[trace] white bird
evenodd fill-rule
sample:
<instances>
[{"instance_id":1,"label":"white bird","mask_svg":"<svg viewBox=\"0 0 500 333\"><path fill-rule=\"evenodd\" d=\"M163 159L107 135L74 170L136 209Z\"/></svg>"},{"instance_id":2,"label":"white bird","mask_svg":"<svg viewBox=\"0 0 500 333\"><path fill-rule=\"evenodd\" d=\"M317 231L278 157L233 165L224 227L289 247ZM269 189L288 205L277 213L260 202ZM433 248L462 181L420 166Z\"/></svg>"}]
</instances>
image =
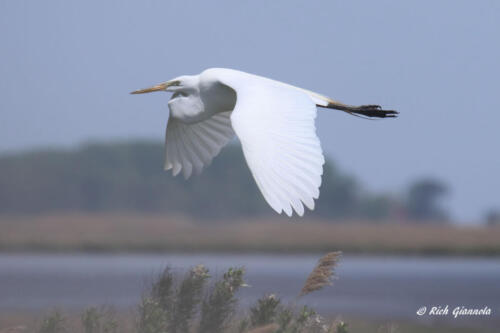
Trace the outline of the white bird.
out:
<instances>
[{"instance_id":1,"label":"white bird","mask_svg":"<svg viewBox=\"0 0 500 333\"><path fill-rule=\"evenodd\" d=\"M148 88L135 91L131 94L138 94L159 91L174 92L168 104L170 111L166 134L165 170L172 169L174 177L182 171L186 180L193 172L199 174L235 135L240 139L246 161L255 180L266 201L278 213L284 212L290 217L294 211L301 217L304 213L304 205L313 211L314 199L318 198L323 170L324 158L315 127L316 107L330 108L344 111L351 114L383 118L396 116L397 111L383 110L377 105L350 106L340 103L320 94L267 78L231 69L214 68L203 71L200 75L181 76L169 81Z\"/></svg>"}]
</instances>

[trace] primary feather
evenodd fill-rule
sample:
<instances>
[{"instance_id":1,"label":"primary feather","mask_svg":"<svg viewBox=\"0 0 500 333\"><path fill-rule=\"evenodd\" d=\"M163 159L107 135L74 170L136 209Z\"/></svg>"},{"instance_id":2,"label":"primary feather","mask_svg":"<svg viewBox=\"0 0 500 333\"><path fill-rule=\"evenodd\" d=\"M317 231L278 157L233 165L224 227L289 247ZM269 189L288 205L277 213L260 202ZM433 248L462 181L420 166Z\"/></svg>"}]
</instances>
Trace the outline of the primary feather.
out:
<instances>
[{"instance_id":1,"label":"primary feather","mask_svg":"<svg viewBox=\"0 0 500 333\"><path fill-rule=\"evenodd\" d=\"M257 184L266 200L277 213L284 211L288 216L292 216L292 208L301 217L304 212L304 204L310 209L314 209L314 199L318 198L324 159L319 140L316 135L314 120L316 116L316 108L314 103L306 93L269 80L261 80L255 77L251 77L243 84L233 83L237 94L237 101L231 117L232 126L241 142L246 161Z\"/></svg>"}]
</instances>

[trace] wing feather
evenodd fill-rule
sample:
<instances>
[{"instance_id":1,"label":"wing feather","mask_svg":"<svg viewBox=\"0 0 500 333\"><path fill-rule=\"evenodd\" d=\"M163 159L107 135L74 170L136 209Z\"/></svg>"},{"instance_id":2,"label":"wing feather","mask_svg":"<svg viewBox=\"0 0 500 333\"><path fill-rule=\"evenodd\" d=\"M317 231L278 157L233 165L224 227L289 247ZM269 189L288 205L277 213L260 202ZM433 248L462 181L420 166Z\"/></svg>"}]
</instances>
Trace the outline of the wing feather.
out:
<instances>
[{"instance_id":1,"label":"wing feather","mask_svg":"<svg viewBox=\"0 0 500 333\"><path fill-rule=\"evenodd\" d=\"M183 123L176 119L171 117L167 123L166 137L165 170L172 169L174 177L182 171L185 178L189 178L194 173L199 174L205 166L209 165L214 157L218 154L223 146L234 136L234 132L231 126L230 112L221 112L204 121L198 123L192 124Z\"/></svg>"},{"instance_id":2,"label":"wing feather","mask_svg":"<svg viewBox=\"0 0 500 333\"><path fill-rule=\"evenodd\" d=\"M318 199L324 160L319 140L315 132L316 105L313 99L304 91L290 86L277 84L269 80L261 80L257 77L245 77L245 84L240 84L234 79L227 79L224 83L236 90L237 98L236 105L231 117L233 129L241 142L245 158L255 180L264 197L271 207L279 213L284 212L290 217L294 211L301 217L304 213L304 205L310 209L314 209L314 199Z\"/></svg>"}]
</instances>

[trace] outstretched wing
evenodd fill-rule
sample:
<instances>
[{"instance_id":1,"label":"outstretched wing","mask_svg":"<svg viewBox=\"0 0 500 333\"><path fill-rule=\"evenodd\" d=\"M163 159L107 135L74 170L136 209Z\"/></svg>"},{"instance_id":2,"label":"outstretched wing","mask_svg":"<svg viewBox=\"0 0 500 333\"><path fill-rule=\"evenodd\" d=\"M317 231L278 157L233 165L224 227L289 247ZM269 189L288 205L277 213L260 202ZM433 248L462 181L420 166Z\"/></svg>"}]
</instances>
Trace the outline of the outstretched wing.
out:
<instances>
[{"instance_id":1,"label":"outstretched wing","mask_svg":"<svg viewBox=\"0 0 500 333\"><path fill-rule=\"evenodd\" d=\"M324 160L318 137L315 132L316 104L307 93L293 87L278 83L274 81L253 76L245 76L247 81L243 84L233 79L230 86L236 91L237 101L231 119L233 128L240 140L247 163L259 188L267 201L273 209L279 213L284 211L288 216L292 216L292 209L301 217L304 212L303 203L310 209L314 209L314 199L318 199Z\"/></svg>"},{"instance_id":2,"label":"outstretched wing","mask_svg":"<svg viewBox=\"0 0 500 333\"><path fill-rule=\"evenodd\" d=\"M223 146L234 136L234 132L231 126L230 111L218 113L204 121L192 124L182 123L174 118L170 117L167 125L165 145L165 170L173 169L174 177L182 171L185 178L189 178L193 172L198 174L202 171L203 167L209 165L214 157L218 154Z\"/></svg>"}]
</instances>

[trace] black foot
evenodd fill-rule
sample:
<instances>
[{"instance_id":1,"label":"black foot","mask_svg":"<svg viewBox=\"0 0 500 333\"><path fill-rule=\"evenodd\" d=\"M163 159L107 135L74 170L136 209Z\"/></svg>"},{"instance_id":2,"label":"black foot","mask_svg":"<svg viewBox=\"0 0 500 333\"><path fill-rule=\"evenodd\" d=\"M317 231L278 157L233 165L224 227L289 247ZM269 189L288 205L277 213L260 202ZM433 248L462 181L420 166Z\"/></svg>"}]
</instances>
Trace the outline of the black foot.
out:
<instances>
[{"instance_id":1,"label":"black foot","mask_svg":"<svg viewBox=\"0 0 500 333\"><path fill-rule=\"evenodd\" d=\"M387 118L388 117L396 117L399 112L392 110L384 110L378 105L361 105L363 106L355 107L353 111L351 112L369 117Z\"/></svg>"}]
</instances>

